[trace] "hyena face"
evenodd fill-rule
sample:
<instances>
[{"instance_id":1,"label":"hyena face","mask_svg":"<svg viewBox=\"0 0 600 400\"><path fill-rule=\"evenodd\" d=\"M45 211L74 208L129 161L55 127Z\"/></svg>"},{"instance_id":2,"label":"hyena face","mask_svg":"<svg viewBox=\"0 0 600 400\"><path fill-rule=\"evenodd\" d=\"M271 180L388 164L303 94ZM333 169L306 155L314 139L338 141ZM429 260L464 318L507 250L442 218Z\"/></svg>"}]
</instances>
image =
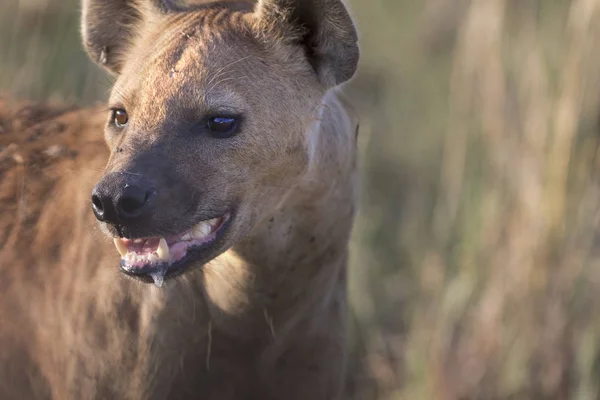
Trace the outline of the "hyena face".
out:
<instances>
[{"instance_id":1,"label":"hyena face","mask_svg":"<svg viewBox=\"0 0 600 400\"><path fill-rule=\"evenodd\" d=\"M202 4L189 9L180 9L165 2L134 0L86 0L84 4L83 37L90 55L118 76L109 101L110 111L105 133L111 155L104 175L91 194L93 209L105 232L113 237L121 256L121 268L126 274L158 282L181 273L190 267L203 264L232 246L278 206L289 188L301 181L310 161L307 149L307 133L326 90L350 78L355 71L358 55L355 30L343 4L338 0L265 0L261 2L223 2Z\"/></svg>"}]
</instances>

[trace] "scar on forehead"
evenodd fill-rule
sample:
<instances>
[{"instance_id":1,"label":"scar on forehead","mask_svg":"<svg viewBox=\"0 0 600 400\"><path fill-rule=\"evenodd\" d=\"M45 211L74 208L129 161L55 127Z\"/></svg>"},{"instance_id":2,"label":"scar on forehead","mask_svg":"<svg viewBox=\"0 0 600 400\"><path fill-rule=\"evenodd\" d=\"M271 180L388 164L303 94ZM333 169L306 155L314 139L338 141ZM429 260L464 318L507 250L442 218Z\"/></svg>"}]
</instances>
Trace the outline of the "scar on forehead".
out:
<instances>
[{"instance_id":1,"label":"scar on forehead","mask_svg":"<svg viewBox=\"0 0 600 400\"><path fill-rule=\"evenodd\" d=\"M181 35L185 40L183 46L196 35L196 30L190 31L192 32L188 32L181 30L183 31L180 31ZM178 71L179 72L174 66L171 70L169 74L172 79ZM176 60L176 64L178 63L180 58L181 58L183 51L181 51L180 55L178 60Z\"/></svg>"},{"instance_id":2,"label":"scar on forehead","mask_svg":"<svg viewBox=\"0 0 600 400\"><path fill-rule=\"evenodd\" d=\"M176 55L173 59L169 72L169 76L172 78L176 76L176 74L185 69L198 65L202 56L206 51L207 47L203 40L195 40L192 45L189 39L191 38L189 34L182 33L185 39L178 44L180 48L176 51Z\"/></svg>"}]
</instances>

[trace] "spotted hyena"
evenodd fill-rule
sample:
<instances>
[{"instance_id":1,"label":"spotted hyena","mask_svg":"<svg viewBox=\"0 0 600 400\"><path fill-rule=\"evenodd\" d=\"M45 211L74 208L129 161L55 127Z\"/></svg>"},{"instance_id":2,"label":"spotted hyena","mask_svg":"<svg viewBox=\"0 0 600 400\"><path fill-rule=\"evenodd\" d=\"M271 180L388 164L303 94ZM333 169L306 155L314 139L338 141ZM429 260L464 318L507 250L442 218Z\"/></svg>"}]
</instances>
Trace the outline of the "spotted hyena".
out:
<instances>
[{"instance_id":1,"label":"spotted hyena","mask_svg":"<svg viewBox=\"0 0 600 400\"><path fill-rule=\"evenodd\" d=\"M346 355L346 270L349 237L354 215L356 118L336 88L354 75L359 57L355 27L341 0L280 0L197 2L187 6L159 0L83 0L82 39L90 57L117 77L107 106L73 111L32 105L15 113L7 102L0 103L0 316L0 398L109 399L336 399L341 397Z\"/></svg>"}]
</instances>

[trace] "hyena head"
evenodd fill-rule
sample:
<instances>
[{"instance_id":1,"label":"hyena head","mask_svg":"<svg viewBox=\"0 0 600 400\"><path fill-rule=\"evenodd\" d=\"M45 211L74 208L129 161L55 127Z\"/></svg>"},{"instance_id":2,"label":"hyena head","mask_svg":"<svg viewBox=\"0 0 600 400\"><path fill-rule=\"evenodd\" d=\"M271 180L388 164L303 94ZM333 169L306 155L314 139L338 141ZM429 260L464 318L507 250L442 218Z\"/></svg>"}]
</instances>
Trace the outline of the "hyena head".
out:
<instances>
[{"instance_id":1,"label":"hyena head","mask_svg":"<svg viewBox=\"0 0 600 400\"><path fill-rule=\"evenodd\" d=\"M355 72L358 60L357 36L351 19L341 0L272 0L203 2L187 8L161 0L83 0L82 30L85 47L92 58L117 76L109 101L110 111L104 134L111 153L104 175L92 192L93 210L104 231L112 237L122 257L121 268L125 273L146 280L176 276L193 266L205 263L235 244L281 202L287 189L303 178L310 161L307 132L322 98L327 90L351 78Z\"/></svg>"}]
</instances>

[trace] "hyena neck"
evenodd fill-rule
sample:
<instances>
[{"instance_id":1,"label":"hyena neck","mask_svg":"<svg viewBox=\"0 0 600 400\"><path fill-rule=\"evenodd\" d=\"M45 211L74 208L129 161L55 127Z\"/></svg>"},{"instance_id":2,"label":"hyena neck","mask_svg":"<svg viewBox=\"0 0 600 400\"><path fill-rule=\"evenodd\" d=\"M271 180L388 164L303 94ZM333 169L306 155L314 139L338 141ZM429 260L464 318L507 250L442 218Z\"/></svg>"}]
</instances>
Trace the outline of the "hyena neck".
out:
<instances>
[{"instance_id":1,"label":"hyena neck","mask_svg":"<svg viewBox=\"0 0 600 400\"><path fill-rule=\"evenodd\" d=\"M258 326L259 331L291 328L295 325L317 323L320 316L326 317L328 305L339 301L339 296L345 295L345 279L348 242L350 237L355 209L355 143L356 119L352 118L343 102L336 96L323 98L325 114L313 133L315 139L311 170L298 186L291 190L282 203L272 214L265 216L254 230L238 245L206 266L203 272L206 296L214 314L231 316ZM325 314L318 314L317 309L325 309Z\"/></svg>"}]
</instances>

